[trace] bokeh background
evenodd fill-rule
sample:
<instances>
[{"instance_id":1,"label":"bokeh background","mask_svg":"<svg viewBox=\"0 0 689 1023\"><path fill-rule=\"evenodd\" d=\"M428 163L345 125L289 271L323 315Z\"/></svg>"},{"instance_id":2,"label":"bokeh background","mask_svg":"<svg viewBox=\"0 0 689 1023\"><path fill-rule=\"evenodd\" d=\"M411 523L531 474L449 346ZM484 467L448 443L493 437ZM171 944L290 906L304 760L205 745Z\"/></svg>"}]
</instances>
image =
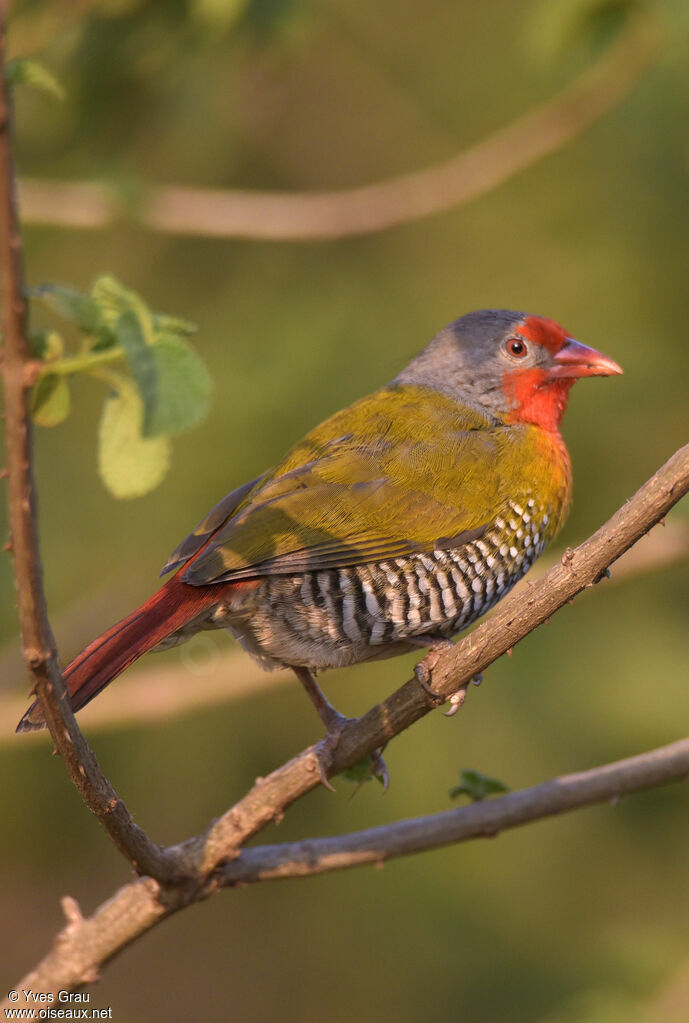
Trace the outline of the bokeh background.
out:
<instances>
[{"instance_id":1,"label":"bokeh background","mask_svg":"<svg viewBox=\"0 0 689 1023\"><path fill-rule=\"evenodd\" d=\"M128 216L100 231L26 224L27 279L88 286L98 273L110 270L159 309L199 323L196 344L215 379L212 410L201 426L176 441L172 469L161 487L140 501L115 502L97 478L95 450L101 391L94 381L78 382L70 421L36 436L43 555L51 614L64 659L153 590L158 569L180 538L226 492L263 470L315 422L390 378L445 323L470 309L501 305L545 314L624 364L625 377L578 385L564 426L575 472L575 505L558 549L577 543L602 522L688 437L689 25L681 4L428 0L424 4L386 0L201 0L16 3L11 28L13 53L38 53L65 86L63 104L26 90L17 99L17 149L21 173L34 178L109 181L129 204L156 183L296 191L361 185L445 160L553 94L598 59L637 5L659 47L649 69L616 107L569 144L468 204L376 235L306 244L180 237L147 230ZM440 1021L598 1023L689 1019L688 792L673 786L499 836L372 869L227 892L167 922L110 964L90 1000L120 1020ZM493 667L456 719L433 713L389 747L390 791L369 783L353 799L347 782L304 799L264 841L333 833L447 808L460 769L474 767L517 788L650 748L681 736L687 707L689 582L686 557L586 594ZM214 704L139 724L117 722L118 685L98 701L111 727L84 712L81 724L113 783L152 838L169 843L200 831L253 782L317 737L314 715L297 684L274 684L268 676L235 693L248 661L232 657L230 641L218 636L196 649L155 656L147 667L172 671L219 663L228 683ZM3 994L46 952L61 921L59 897L69 892L88 914L128 877L123 862L81 804L47 742L14 736L6 714L0 739L0 939ZM360 714L409 676L413 658L329 675L325 688L342 711ZM0 564L0 695L6 706L25 692L8 560ZM688 521L686 501L670 518L679 529Z\"/></svg>"}]
</instances>

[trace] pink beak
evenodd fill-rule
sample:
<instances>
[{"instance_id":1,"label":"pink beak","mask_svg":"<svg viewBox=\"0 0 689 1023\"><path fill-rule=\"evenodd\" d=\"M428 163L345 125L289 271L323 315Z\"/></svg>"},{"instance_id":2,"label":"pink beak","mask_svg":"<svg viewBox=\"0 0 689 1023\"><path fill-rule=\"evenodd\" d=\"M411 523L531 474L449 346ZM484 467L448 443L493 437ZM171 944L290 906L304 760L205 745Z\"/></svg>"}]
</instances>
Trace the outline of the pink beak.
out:
<instances>
[{"instance_id":1,"label":"pink beak","mask_svg":"<svg viewBox=\"0 0 689 1023\"><path fill-rule=\"evenodd\" d=\"M594 376L602 376L622 374L623 370L614 360L596 350L568 337L562 347L553 357L555 365L547 371L547 378L575 378Z\"/></svg>"}]
</instances>

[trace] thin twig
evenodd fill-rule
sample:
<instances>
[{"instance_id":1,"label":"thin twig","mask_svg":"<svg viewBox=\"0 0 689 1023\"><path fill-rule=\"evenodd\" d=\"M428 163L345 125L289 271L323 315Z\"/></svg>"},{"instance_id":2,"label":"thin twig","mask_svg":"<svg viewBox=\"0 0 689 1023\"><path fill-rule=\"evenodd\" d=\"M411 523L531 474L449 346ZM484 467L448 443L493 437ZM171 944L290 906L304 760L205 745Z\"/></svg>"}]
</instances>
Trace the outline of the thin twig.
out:
<instances>
[{"instance_id":1,"label":"thin twig","mask_svg":"<svg viewBox=\"0 0 689 1023\"><path fill-rule=\"evenodd\" d=\"M37 499L32 467L32 436L24 370L31 357L26 339L26 305L24 297L22 247L15 206L11 103L4 72L5 18L0 14L0 245L3 351L2 370L5 405L9 513L12 551L24 655L53 741L86 805L99 818L118 848L138 870L168 881L180 875L171 855L152 843L134 822L126 808L100 770L74 719L58 665L56 646L46 611L37 528Z\"/></svg>"},{"instance_id":2,"label":"thin twig","mask_svg":"<svg viewBox=\"0 0 689 1023\"><path fill-rule=\"evenodd\" d=\"M181 235L284 241L308 241L339 238L374 233L448 210L489 192L525 168L561 148L621 101L647 69L659 50L658 30L648 14L630 16L628 26L597 62L560 93L468 149L435 166L370 185L346 190L296 193L262 192L238 189L218 190L179 186L158 186L128 213L151 230ZM123 218L123 198L105 184L26 179L19 186L24 221L80 229L100 229Z\"/></svg>"}]
</instances>

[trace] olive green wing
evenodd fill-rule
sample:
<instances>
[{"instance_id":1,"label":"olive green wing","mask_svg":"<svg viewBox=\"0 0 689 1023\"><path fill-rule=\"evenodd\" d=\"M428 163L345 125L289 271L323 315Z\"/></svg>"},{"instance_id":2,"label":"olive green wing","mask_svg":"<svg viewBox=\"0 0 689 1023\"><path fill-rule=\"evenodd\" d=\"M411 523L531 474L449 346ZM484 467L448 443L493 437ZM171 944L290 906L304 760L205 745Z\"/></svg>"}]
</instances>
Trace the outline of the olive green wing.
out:
<instances>
[{"instance_id":1,"label":"olive green wing","mask_svg":"<svg viewBox=\"0 0 689 1023\"><path fill-rule=\"evenodd\" d=\"M512 474L504 471L504 442L509 433L481 413L466 409L446 397L416 387L390 387L371 395L323 423L291 451L282 462L250 488L225 519L198 554L192 554L182 580L195 585L347 566L455 546L480 536L506 506ZM187 540L178 550L184 554L191 549ZM217 522L224 512L218 511L211 521ZM207 524L200 535L207 537Z\"/></svg>"},{"instance_id":2,"label":"olive green wing","mask_svg":"<svg viewBox=\"0 0 689 1023\"><path fill-rule=\"evenodd\" d=\"M241 486L230 493L214 506L195 528L178 546L169 557L159 574L162 576L180 567L200 551L210 538L231 516L253 490L259 486L265 474Z\"/></svg>"}]
</instances>

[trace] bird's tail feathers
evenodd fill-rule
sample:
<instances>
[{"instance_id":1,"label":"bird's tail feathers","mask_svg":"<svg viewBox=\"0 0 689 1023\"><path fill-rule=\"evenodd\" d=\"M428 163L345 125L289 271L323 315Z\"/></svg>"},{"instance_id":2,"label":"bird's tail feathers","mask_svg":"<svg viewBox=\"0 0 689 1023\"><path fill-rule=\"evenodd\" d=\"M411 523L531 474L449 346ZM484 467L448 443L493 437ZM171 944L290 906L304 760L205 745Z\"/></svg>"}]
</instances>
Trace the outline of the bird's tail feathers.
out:
<instances>
[{"instance_id":1,"label":"bird's tail feathers","mask_svg":"<svg viewBox=\"0 0 689 1023\"><path fill-rule=\"evenodd\" d=\"M219 595L217 586L195 587L182 583L177 577L173 577L141 606L89 644L66 668L63 675L70 697L72 708L75 712L84 706L133 662L218 601ZM46 727L38 701L34 701L17 726L17 733Z\"/></svg>"}]
</instances>

